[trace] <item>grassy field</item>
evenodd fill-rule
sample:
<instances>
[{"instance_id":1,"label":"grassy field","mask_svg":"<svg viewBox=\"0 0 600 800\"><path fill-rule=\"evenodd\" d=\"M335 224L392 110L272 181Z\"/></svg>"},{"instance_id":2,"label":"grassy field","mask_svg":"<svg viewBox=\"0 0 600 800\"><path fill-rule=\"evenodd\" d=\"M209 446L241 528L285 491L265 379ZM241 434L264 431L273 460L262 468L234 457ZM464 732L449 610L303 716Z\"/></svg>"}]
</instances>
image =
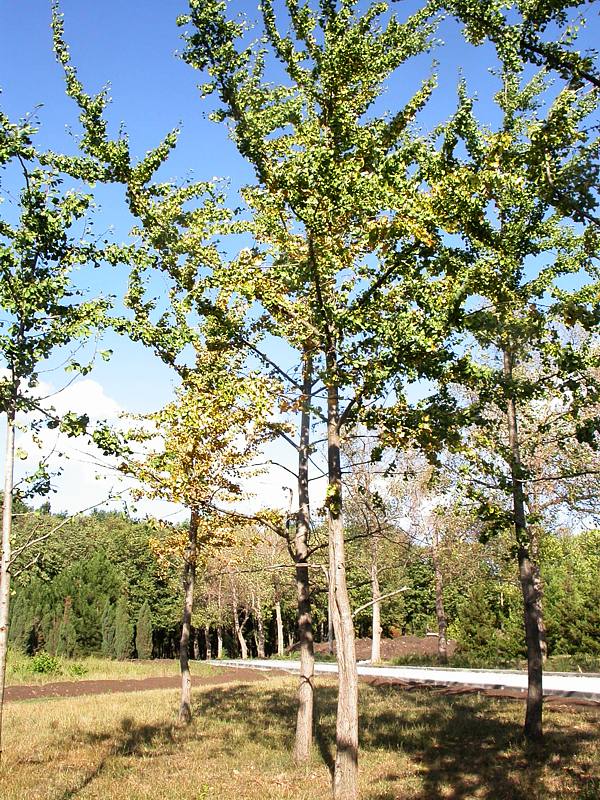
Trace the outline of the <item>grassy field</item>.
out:
<instances>
[{"instance_id":1,"label":"grassy field","mask_svg":"<svg viewBox=\"0 0 600 800\"><path fill-rule=\"evenodd\" d=\"M141 660L119 661L90 656L73 661L56 659L58 670L45 673L34 672L33 659L10 650L7 663L6 685L37 684L60 681L132 679L150 677L179 676L180 669L178 660ZM214 675L216 667L207 665L202 662L190 661L190 668L193 675Z\"/></svg>"},{"instance_id":2,"label":"grassy field","mask_svg":"<svg viewBox=\"0 0 600 800\"><path fill-rule=\"evenodd\" d=\"M4 751L0 774L0 796L5 800L68 800L72 798L112 800L210 800L327 800L329 793L335 711L335 686L328 680L319 681L319 718L312 762L306 769L295 769L290 758L295 707L295 679L277 678L264 683L203 688L195 691L195 720L188 729L174 725L177 691L156 691L123 695L41 700L6 704ZM434 800L438 798L485 798L489 800L538 800L574 798L594 800L600 796L599 711L587 708L549 709L545 717L547 736L544 747L527 753L520 741L522 703L469 696L446 696L431 691L408 692L388 687L361 686L361 746L360 779L362 800ZM528 771L527 758L534 764Z\"/></svg>"}]
</instances>

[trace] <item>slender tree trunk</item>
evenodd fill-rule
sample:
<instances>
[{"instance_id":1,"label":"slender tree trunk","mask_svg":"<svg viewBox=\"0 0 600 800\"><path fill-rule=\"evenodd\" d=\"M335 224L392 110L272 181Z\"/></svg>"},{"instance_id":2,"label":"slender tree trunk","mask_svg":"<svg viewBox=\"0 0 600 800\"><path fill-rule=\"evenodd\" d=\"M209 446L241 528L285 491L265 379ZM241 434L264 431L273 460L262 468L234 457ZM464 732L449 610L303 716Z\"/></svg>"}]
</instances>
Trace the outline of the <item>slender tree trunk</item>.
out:
<instances>
[{"instance_id":1,"label":"slender tree trunk","mask_svg":"<svg viewBox=\"0 0 600 800\"><path fill-rule=\"evenodd\" d=\"M242 625L238 623L238 639L240 646L241 654L241 658L246 661L249 657L248 646L244 636L243 630L243 626L247 620L247 617Z\"/></svg>"},{"instance_id":2,"label":"slender tree trunk","mask_svg":"<svg viewBox=\"0 0 600 800\"><path fill-rule=\"evenodd\" d=\"M205 646L206 654L206 660L212 660L212 650L210 632L210 626L205 624L204 629Z\"/></svg>"},{"instance_id":3,"label":"slender tree trunk","mask_svg":"<svg viewBox=\"0 0 600 800\"><path fill-rule=\"evenodd\" d=\"M241 658L244 660L248 659L248 648L243 633L243 626L248 618L247 613L244 623L240 624L238 613L238 602L237 593L234 582L230 575L232 598L232 604L234 628L240 648L241 654Z\"/></svg>"},{"instance_id":4,"label":"slender tree trunk","mask_svg":"<svg viewBox=\"0 0 600 800\"><path fill-rule=\"evenodd\" d=\"M199 630L193 630L192 634L193 648L193 653L195 661L200 659L200 645L199 638L200 634Z\"/></svg>"},{"instance_id":5,"label":"slender tree trunk","mask_svg":"<svg viewBox=\"0 0 600 800\"><path fill-rule=\"evenodd\" d=\"M277 653L280 658L284 655L284 636L282 615L281 602L278 600L275 605L276 620L277 634Z\"/></svg>"},{"instance_id":6,"label":"slender tree trunk","mask_svg":"<svg viewBox=\"0 0 600 800\"><path fill-rule=\"evenodd\" d=\"M528 689L524 735L530 742L542 739L542 720L543 702L542 679L543 669L540 637L539 602L535 582L535 568L530 554L531 546L527 528L523 482L523 472L520 455L516 402L511 388L513 365L513 358L509 350L504 350L504 375L509 387L507 406L509 441L511 456L510 464L512 485L514 518L520 581L523 598L528 670Z\"/></svg>"},{"instance_id":7,"label":"slender tree trunk","mask_svg":"<svg viewBox=\"0 0 600 800\"><path fill-rule=\"evenodd\" d=\"M259 598L256 602L253 602L253 610L256 620L256 640L257 654L258 658L265 658L265 639L264 622Z\"/></svg>"},{"instance_id":8,"label":"slender tree trunk","mask_svg":"<svg viewBox=\"0 0 600 800\"><path fill-rule=\"evenodd\" d=\"M333 800L356 800L358 788L358 682L355 647L354 629L346 581L345 547L342 508L342 483L338 388L335 382L336 361L335 354L329 349L326 355L330 382L328 389L327 430L328 452L328 480L327 501L329 540L329 569L332 592L332 615L336 641L338 672L338 700L336 730L336 754L333 784Z\"/></svg>"},{"instance_id":9,"label":"slender tree trunk","mask_svg":"<svg viewBox=\"0 0 600 800\"><path fill-rule=\"evenodd\" d=\"M314 650L308 562L308 546L310 526L309 485L310 406L312 390L312 358L305 348L303 374L303 401L301 419L298 470L298 494L299 506L297 515L295 545L297 599L298 611L298 632L300 651L300 675L294 758L297 763L304 763L309 760L312 742L314 707Z\"/></svg>"},{"instance_id":10,"label":"slender tree trunk","mask_svg":"<svg viewBox=\"0 0 600 800\"><path fill-rule=\"evenodd\" d=\"M447 643L447 620L443 600L443 576L439 559L439 535L437 529L433 533L432 554L432 558L434 570L435 596L435 601L436 615L438 630L438 658L441 664L445 664L448 662Z\"/></svg>"},{"instance_id":11,"label":"slender tree trunk","mask_svg":"<svg viewBox=\"0 0 600 800\"><path fill-rule=\"evenodd\" d=\"M379 600L381 595L378 574L378 542L377 537L374 533L371 540L371 578L372 598L373 602L372 607L372 632L371 663L378 663L381 659L381 604Z\"/></svg>"},{"instance_id":12,"label":"slender tree trunk","mask_svg":"<svg viewBox=\"0 0 600 800\"><path fill-rule=\"evenodd\" d=\"M186 724L190 723L192 718L191 707L191 675L189 667L189 649L195 580L197 547L198 516L196 511L192 511L189 526L188 542L186 550L183 576L184 602L182 620L182 628L179 649L180 666L182 679L181 692L181 700L179 714L179 721Z\"/></svg>"},{"instance_id":13,"label":"slender tree trunk","mask_svg":"<svg viewBox=\"0 0 600 800\"><path fill-rule=\"evenodd\" d=\"M222 618L223 614L222 607L222 578L219 578L219 582L217 600L218 606L219 622L216 629L217 637L217 659L223 659L223 641Z\"/></svg>"},{"instance_id":14,"label":"slender tree trunk","mask_svg":"<svg viewBox=\"0 0 600 800\"><path fill-rule=\"evenodd\" d=\"M2 551L0 565L0 759L2 755L2 732L8 637L10 596L11 541L12 531L12 509L14 485L15 418L14 405L7 414L7 425L5 459L4 493L3 498L2 533Z\"/></svg>"}]
</instances>

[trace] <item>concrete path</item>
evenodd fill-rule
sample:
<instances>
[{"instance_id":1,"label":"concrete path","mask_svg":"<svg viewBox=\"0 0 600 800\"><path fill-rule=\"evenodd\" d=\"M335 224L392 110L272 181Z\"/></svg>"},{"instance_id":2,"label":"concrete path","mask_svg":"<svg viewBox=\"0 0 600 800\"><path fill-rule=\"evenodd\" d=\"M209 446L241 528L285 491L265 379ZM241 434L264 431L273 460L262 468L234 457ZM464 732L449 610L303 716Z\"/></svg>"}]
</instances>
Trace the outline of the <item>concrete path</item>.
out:
<instances>
[{"instance_id":1,"label":"concrete path","mask_svg":"<svg viewBox=\"0 0 600 800\"><path fill-rule=\"evenodd\" d=\"M525 692L527 688L527 673L522 671L469 669L428 667L374 666L359 662L358 667L358 675L363 676L386 678L442 686L451 686L455 684L480 688L499 689L511 689ZM600 674L588 674L545 672L543 678L543 687L544 695L551 695L600 700ZM219 665L231 667L249 667L257 669L286 671L290 673L298 672L300 667L299 661L270 659L233 660L215 662ZM337 673L337 664L328 662L315 662L315 671L321 673Z\"/></svg>"}]
</instances>

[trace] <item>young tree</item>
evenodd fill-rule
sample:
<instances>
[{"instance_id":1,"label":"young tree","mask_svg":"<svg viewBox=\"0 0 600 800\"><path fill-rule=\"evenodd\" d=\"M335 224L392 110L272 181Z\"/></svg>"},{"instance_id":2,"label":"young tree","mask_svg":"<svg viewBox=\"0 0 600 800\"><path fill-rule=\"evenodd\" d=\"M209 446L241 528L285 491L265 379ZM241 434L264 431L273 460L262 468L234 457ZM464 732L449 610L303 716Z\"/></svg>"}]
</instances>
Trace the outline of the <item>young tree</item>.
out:
<instances>
[{"instance_id":1,"label":"young tree","mask_svg":"<svg viewBox=\"0 0 600 800\"><path fill-rule=\"evenodd\" d=\"M424 370L434 348L430 337L452 311L452 303L439 304L433 330L428 330L428 314L415 313L413 292L427 284L427 264L420 260L423 249L432 247L427 206L408 168L413 157L407 127L433 91L433 80L427 80L405 107L388 118L374 116L372 107L387 78L411 56L427 49L431 30L426 9L402 23L381 3L368 6L363 14L354 2L303 4L290 0L281 16L270 1L263 3L263 38L259 47L243 47L244 25L225 19L225 3L191 1L190 12L181 22L188 25L186 60L209 74L208 92L216 92L223 105L214 115L229 122L232 138L256 172L257 184L243 191L253 215L253 228L259 249L247 253L221 281L263 305L280 336L303 354L309 347L326 408L319 414L326 429L328 457L327 506L333 619L336 632L339 674L337 742L334 794L337 799L356 797L358 742L357 687L353 624L346 583L340 449L342 430L369 397L379 394L385 381L418 365ZM286 84L274 85L267 76L271 57L280 61L286 74ZM431 285L418 296L425 306L436 293ZM287 21L290 33L279 33ZM400 287L399 275L408 279Z\"/></svg>"},{"instance_id":2,"label":"young tree","mask_svg":"<svg viewBox=\"0 0 600 800\"><path fill-rule=\"evenodd\" d=\"M482 516L500 527L513 525L524 608L529 682L525 734L531 741L542 737L541 599L537 575L535 529L527 521L527 485L538 478L523 458L523 431L528 410L551 398L562 407L563 417L572 419L571 435L594 446L597 421L584 411L598 400L599 386L592 373L599 356L591 341L575 349L562 332L575 325L590 329L598 322L597 287L593 279L598 250L598 234L593 225L583 229L568 224L567 209L546 192L547 175L555 176L557 184L572 183L583 208L593 208L596 201L588 178L597 173L597 142L592 141L583 123L597 106L596 92L585 94L570 85L549 97L544 72L526 80L522 63L514 49L504 58L497 101L504 117L496 132L479 128L463 86L458 111L448 129L440 155L426 163L422 177L436 179L438 166L449 178L439 184L436 206L446 231L459 232L465 243L465 255L470 261L468 293L479 297L470 308L465 307L463 321L465 335L462 358L447 372L440 395L426 406L424 440L432 441L432 418L448 429L449 420L465 419L475 436L463 451L469 462L466 472L478 471L488 492L471 483L471 494L480 500ZM583 288L564 289L563 278L575 275L585 278ZM566 446L568 438L558 437L558 445ZM502 497L511 499L508 513Z\"/></svg>"},{"instance_id":3,"label":"young tree","mask_svg":"<svg viewBox=\"0 0 600 800\"><path fill-rule=\"evenodd\" d=\"M100 263L101 258L118 259L117 251L101 250L88 240L78 227L90 209L92 199L90 195L66 185L70 176L80 177L81 171L76 158L60 157L38 150L33 142L37 130L28 122L14 124L0 111L0 168L10 168L21 177L17 215L6 214L0 221L0 306L3 317L0 327L0 359L4 365L4 373L0 379L0 409L5 416L7 429L6 437L3 505L2 549L0 565L0 723L5 676L11 579L15 444L15 434L19 414L32 413L35 419L27 424L34 433L47 423L71 435L82 432L88 420L69 413L59 418L48 408L42 407L35 394L40 365L58 349L91 336L102 325L108 304L104 299L84 300L82 291L73 286L72 274L79 264ZM30 492L49 492L50 479L43 462L31 479ZM71 369L82 369L75 359L68 359Z\"/></svg>"},{"instance_id":4,"label":"young tree","mask_svg":"<svg viewBox=\"0 0 600 800\"><path fill-rule=\"evenodd\" d=\"M250 380L239 375L240 356L210 348L197 355L196 371L176 393L176 399L161 411L145 419L152 424L129 433L128 440L148 443L159 438L159 449L123 463L123 469L141 481L147 494L182 504L191 511L187 540L181 549L184 561L183 579L184 601L180 647L180 660L182 677L181 722L191 721L191 677L188 660L197 562L199 557L206 558L207 552L199 553L199 545L204 550L221 546L230 539L231 527L226 521L218 522L218 515L244 494L240 482L268 433L262 425L271 403L269 381L256 375Z\"/></svg>"}]
</instances>

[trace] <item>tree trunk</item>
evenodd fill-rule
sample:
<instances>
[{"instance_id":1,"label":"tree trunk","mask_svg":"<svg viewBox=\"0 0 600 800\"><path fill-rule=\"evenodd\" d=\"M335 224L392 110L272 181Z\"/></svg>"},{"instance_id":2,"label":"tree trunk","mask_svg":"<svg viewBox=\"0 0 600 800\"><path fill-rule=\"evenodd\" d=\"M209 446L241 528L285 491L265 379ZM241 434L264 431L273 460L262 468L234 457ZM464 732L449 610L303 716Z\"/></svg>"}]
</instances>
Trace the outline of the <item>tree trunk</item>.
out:
<instances>
[{"instance_id":1,"label":"tree trunk","mask_svg":"<svg viewBox=\"0 0 600 800\"><path fill-rule=\"evenodd\" d=\"M328 587L329 587L328 592L327 621L327 632L328 652L329 656L334 654L334 629L332 611L331 589L332 585L329 579L329 575L327 575Z\"/></svg>"},{"instance_id":2,"label":"tree trunk","mask_svg":"<svg viewBox=\"0 0 600 800\"><path fill-rule=\"evenodd\" d=\"M256 619L256 635L257 657L263 659L266 657L265 652L265 639L264 622L260 604L260 599L258 599L254 605L253 609Z\"/></svg>"},{"instance_id":3,"label":"tree trunk","mask_svg":"<svg viewBox=\"0 0 600 800\"><path fill-rule=\"evenodd\" d=\"M542 680L543 668L540 636L539 599L536 589L534 574L535 567L531 560L530 549L531 545L527 528L523 482L523 471L520 457L520 453L516 403L512 389L513 356L509 351L504 350L504 376L508 384L507 410L509 439L511 457L510 464L513 500L514 520L520 581L523 598L528 670L528 688L524 734L529 741L539 741L542 737L542 721L543 701Z\"/></svg>"},{"instance_id":4,"label":"tree trunk","mask_svg":"<svg viewBox=\"0 0 600 800\"><path fill-rule=\"evenodd\" d=\"M219 621L216 629L217 637L217 659L223 659L223 640L222 617L223 613L222 608L222 578L219 578L219 582L217 599L218 607Z\"/></svg>"},{"instance_id":5,"label":"tree trunk","mask_svg":"<svg viewBox=\"0 0 600 800\"><path fill-rule=\"evenodd\" d=\"M531 546L533 577L537 602L538 621L540 641L540 645L542 657L542 663L545 664L547 657L547 641L543 610L543 585L539 565L540 561L539 548L539 531L530 526L529 531Z\"/></svg>"},{"instance_id":6,"label":"tree trunk","mask_svg":"<svg viewBox=\"0 0 600 800\"><path fill-rule=\"evenodd\" d=\"M333 784L333 800L356 800L358 787L358 682L355 647L354 629L346 581L345 548L342 509L342 478L340 445L338 389L334 378L336 365L334 353L327 351L327 365L331 383L328 388L327 423L328 458L328 478L327 501L329 541L329 570L332 593L332 615L336 641L338 672L338 700L336 730L336 754Z\"/></svg>"},{"instance_id":7,"label":"tree trunk","mask_svg":"<svg viewBox=\"0 0 600 800\"><path fill-rule=\"evenodd\" d=\"M12 509L14 485L15 418L14 405L7 413L7 425L5 459L4 493L3 498L2 533L2 551L0 565L0 759L2 754L2 733L4 698L8 641L10 594L11 543L12 529Z\"/></svg>"},{"instance_id":8,"label":"tree trunk","mask_svg":"<svg viewBox=\"0 0 600 800\"><path fill-rule=\"evenodd\" d=\"M192 634L193 648L193 653L195 661L200 659L200 645L199 638L200 634L199 630L194 630Z\"/></svg>"},{"instance_id":9,"label":"tree trunk","mask_svg":"<svg viewBox=\"0 0 600 800\"><path fill-rule=\"evenodd\" d=\"M312 390L312 358L305 348L303 376L303 400L300 431L300 439L298 469L298 494L299 506L297 516L295 542L296 575L298 618L298 633L300 652L300 675L294 756L295 763L305 763L309 760L312 742L314 707L314 651L308 562L308 546L310 526L309 485L310 406Z\"/></svg>"},{"instance_id":10,"label":"tree trunk","mask_svg":"<svg viewBox=\"0 0 600 800\"><path fill-rule=\"evenodd\" d=\"M212 660L212 651L210 633L210 629L209 625L205 625L204 628L205 647L206 653L206 660Z\"/></svg>"},{"instance_id":11,"label":"tree trunk","mask_svg":"<svg viewBox=\"0 0 600 800\"><path fill-rule=\"evenodd\" d=\"M243 633L243 626L246 622L248 618L247 613L245 618L244 623L240 624L238 613L238 600L234 582L230 575L232 599L232 604L234 628L240 648L241 653L241 657L244 661L248 659L248 648Z\"/></svg>"},{"instance_id":12,"label":"tree trunk","mask_svg":"<svg viewBox=\"0 0 600 800\"><path fill-rule=\"evenodd\" d=\"M372 598L373 602L372 607L372 634L371 657L371 663L378 663L381 659L381 605L379 599L381 595L378 577L378 542L375 533L371 540L371 578Z\"/></svg>"},{"instance_id":13,"label":"tree trunk","mask_svg":"<svg viewBox=\"0 0 600 800\"><path fill-rule=\"evenodd\" d=\"M237 630L239 645L240 645L241 657L243 660L247 660L249 656L248 653L248 647L245 638L243 634L243 629L238 620Z\"/></svg>"},{"instance_id":14,"label":"tree trunk","mask_svg":"<svg viewBox=\"0 0 600 800\"><path fill-rule=\"evenodd\" d=\"M198 517L197 512L192 511L189 526L188 543L186 549L183 576L184 602L182 620L182 628L179 649L180 666L182 679L181 692L181 700L179 714L179 721L186 724L190 723L192 718L191 707L191 675L189 667L189 650L196 566L197 546Z\"/></svg>"},{"instance_id":15,"label":"tree trunk","mask_svg":"<svg viewBox=\"0 0 600 800\"><path fill-rule=\"evenodd\" d=\"M447 644L447 620L443 600L443 576L440 565L439 558L439 535L437 529L433 533L432 554L432 558L434 570L435 596L435 601L436 615L438 630L438 658L441 664L446 664L448 661Z\"/></svg>"},{"instance_id":16,"label":"tree trunk","mask_svg":"<svg viewBox=\"0 0 600 800\"><path fill-rule=\"evenodd\" d=\"M284 655L284 637L282 616L281 603L278 599L275 605L276 620L277 632L277 653L280 658Z\"/></svg>"}]
</instances>

